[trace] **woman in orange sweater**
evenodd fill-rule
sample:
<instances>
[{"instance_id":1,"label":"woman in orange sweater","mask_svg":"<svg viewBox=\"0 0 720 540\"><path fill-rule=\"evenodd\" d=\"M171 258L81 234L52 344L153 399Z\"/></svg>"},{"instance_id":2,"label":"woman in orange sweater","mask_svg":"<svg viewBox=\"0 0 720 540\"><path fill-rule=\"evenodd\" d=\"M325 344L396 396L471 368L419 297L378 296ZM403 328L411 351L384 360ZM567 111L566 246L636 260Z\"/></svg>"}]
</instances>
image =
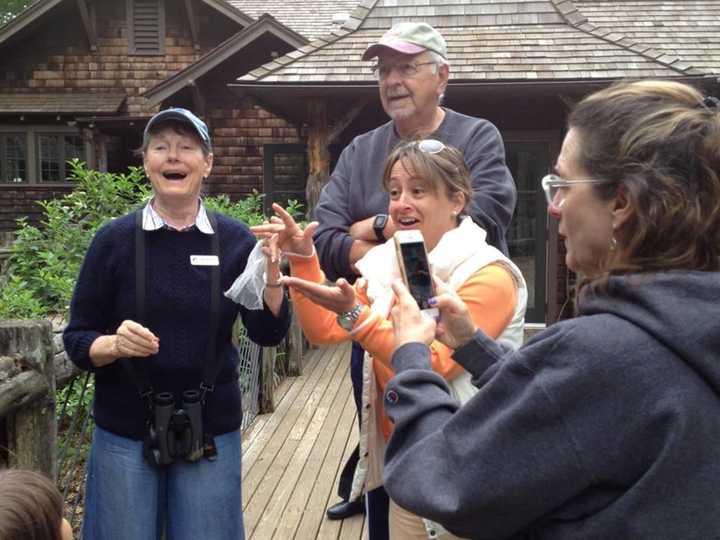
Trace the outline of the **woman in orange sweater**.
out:
<instances>
[{"instance_id":1,"label":"woman in orange sweater","mask_svg":"<svg viewBox=\"0 0 720 540\"><path fill-rule=\"evenodd\" d=\"M524 279L516 266L499 251L485 242L486 232L463 213L472 195L469 174L461 153L439 141L430 139L403 143L387 159L381 184L389 195L389 213L398 230L419 229L423 235L432 272L458 294L466 304L478 328L514 348L521 344L527 295ZM366 352L363 374L363 403L361 425L359 474L354 481L352 499L381 485L385 444L393 428L383 409L382 398L384 388L393 375L390 359L395 346L390 310L394 301L391 285L400 275L393 239L370 250L356 265L361 277L354 286L341 278L333 285L327 285L311 240L317 223L311 223L303 231L279 205L273 205L276 215L269 224L253 227L259 237L271 237L289 259L292 277L284 277L280 280L289 287L294 306L305 334L312 343L325 344L356 340ZM469 374L451 358L452 349L436 340L431 346L433 369L447 380L459 400L464 402L474 393ZM424 538L434 526L390 503L390 529L392 538Z\"/></svg>"}]
</instances>

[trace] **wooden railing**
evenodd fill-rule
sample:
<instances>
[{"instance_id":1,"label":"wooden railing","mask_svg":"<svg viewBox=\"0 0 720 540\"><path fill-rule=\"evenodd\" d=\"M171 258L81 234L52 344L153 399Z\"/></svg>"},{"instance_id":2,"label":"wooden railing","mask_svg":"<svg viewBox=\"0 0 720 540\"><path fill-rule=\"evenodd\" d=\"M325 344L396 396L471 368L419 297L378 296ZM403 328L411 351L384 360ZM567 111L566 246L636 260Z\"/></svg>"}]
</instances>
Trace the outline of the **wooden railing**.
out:
<instances>
[{"instance_id":1,"label":"wooden railing","mask_svg":"<svg viewBox=\"0 0 720 540\"><path fill-rule=\"evenodd\" d=\"M9 466L18 466L43 471L52 478L57 478L55 401L56 377L51 324L46 321L0 321L0 428L0 447L6 449L5 460Z\"/></svg>"}]
</instances>

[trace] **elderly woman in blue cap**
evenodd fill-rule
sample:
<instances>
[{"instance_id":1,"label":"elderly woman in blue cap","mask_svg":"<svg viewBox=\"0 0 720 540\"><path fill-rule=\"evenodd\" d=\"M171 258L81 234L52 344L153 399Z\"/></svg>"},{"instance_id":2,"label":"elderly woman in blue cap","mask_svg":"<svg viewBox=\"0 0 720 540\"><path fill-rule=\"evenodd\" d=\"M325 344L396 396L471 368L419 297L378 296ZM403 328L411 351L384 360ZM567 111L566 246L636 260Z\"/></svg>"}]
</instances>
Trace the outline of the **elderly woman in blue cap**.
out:
<instances>
[{"instance_id":1,"label":"elderly woman in blue cap","mask_svg":"<svg viewBox=\"0 0 720 540\"><path fill-rule=\"evenodd\" d=\"M244 223L206 212L200 197L203 183L212 170L213 156L207 125L188 110L175 108L161 111L146 124L141 152L145 171L153 187L153 197L144 208L111 221L97 232L85 256L71 304L70 321L64 333L65 348L75 365L95 373L94 415L96 426L89 458L83 536L86 540L103 539L153 540L165 534L170 539L244 538L241 493L241 400L237 369L238 355L231 341L232 327L239 312L251 340L268 347L281 341L289 325L287 301L281 286L276 262L268 262L265 287L260 287L254 310L236 303L223 294L244 271L257 242Z\"/></svg>"}]
</instances>

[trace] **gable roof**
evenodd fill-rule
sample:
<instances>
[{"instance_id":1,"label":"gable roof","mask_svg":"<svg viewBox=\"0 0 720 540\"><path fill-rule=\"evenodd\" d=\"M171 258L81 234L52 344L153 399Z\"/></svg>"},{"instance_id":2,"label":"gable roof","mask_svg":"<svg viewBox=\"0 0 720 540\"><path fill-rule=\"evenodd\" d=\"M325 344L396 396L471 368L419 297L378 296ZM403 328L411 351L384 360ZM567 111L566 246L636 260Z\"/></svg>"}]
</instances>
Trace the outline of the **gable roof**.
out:
<instances>
[{"instance_id":1,"label":"gable roof","mask_svg":"<svg viewBox=\"0 0 720 540\"><path fill-rule=\"evenodd\" d=\"M448 0L441 5L428 5L425 0L364 0L341 29L242 76L234 86L247 88L277 84L321 85L329 83L376 84L365 63L360 60L363 50L393 24L406 20L423 20L439 29L447 40L452 76L451 85L458 81L468 82L538 80L561 81L651 77L693 77L708 72L693 66L675 53L648 45L626 35L591 23L572 0ZM617 0L615 4L627 4ZM720 5L718 1L707 2ZM686 4L677 0L675 4Z\"/></svg>"},{"instance_id":2,"label":"gable roof","mask_svg":"<svg viewBox=\"0 0 720 540\"><path fill-rule=\"evenodd\" d=\"M265 13L269 13L284 25L310 40L330 33L340 27L343 22L333 23L334 16L344 14L351 14L358 4L360 0L227 0L229 4L241 9L246 13L256 18Z\"/></svg>"},{"instance_id":3,"label":"gable roof","mask_svg":"<svg viewBox=\"0 0 720 540\"><path fill-rule=\"evenodd\" d=\"M37 0L21 12L14 18L0 28L0 45L10 38L18 33L32 23L38 20L52 9L66 0ZM199 0L240 25L241 26L246 26L252 23L254 19L242 11L225 0Z\"/></svg>"},{"instance_id":4,"label":"gable roof","mask_svg":"<svg viewBox=\"0 0 720 540\"><path fill-rule=\"evenodd\" d=\"M296 49L308 43L305 38L289 29L280 23L270 15L265 14L252 24L238 32L216 47L195 62L166 80L145 92L143 96L147 99L147 106L152 107L179 91L246 47L263 34L271 34L281 39Z\"/></svg>"}]
</instances>

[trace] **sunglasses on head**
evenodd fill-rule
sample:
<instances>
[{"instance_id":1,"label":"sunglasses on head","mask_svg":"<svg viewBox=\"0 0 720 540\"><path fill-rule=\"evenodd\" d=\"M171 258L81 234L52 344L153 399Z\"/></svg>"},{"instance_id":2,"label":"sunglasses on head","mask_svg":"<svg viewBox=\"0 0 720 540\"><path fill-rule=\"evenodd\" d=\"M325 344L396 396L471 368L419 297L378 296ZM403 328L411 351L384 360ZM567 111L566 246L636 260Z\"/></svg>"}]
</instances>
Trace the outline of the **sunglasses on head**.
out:
<instances>
[{"instance_id":1,"label":"sunglasses on head","mask_svg":"<svg viewBox=\"0 0 720 540\"><path fill-rule=\"evenodd\" d=\"M441 152L446 149L446 145L442 142L438 140L434 139L423 139L425 140L414 141L408 142L406 146L407 148L417 147L421 151L428 154L437 154Z\"/></svg>"}]
</instances>

